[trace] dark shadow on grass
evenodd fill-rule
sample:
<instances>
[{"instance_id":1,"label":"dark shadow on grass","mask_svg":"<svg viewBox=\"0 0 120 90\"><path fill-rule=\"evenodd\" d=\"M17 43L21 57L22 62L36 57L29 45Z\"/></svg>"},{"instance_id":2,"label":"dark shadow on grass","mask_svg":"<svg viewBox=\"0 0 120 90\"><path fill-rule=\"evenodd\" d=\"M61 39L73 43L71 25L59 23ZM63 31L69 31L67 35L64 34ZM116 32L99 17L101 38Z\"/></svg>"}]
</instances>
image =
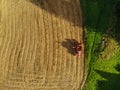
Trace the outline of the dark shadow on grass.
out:
<instances>
[{"instance_id":1,"label":"dark shadow on grass","mask_svg":"<svg viewBox=\"0 0 120 90\"><path fill-rule=\"evenodd\" d=\"M69 53L73 55L76 55L75 49L73 48L74 44L74 42L77 40L73 39L66 39L66 40L62 42L62 46L66 48L67 48L68 52Z\"/></svg>"},{"instance_id":2,"label":"dark shadow on grass","mask_svg":"<svg viewBox=\"0 0 120 90\"><path fill-rule=\"evenodd\" d=\"M116 8L115 14L116 12L117 17L120 17L120 1L118 1L115 8Z\"/></svg>"},{"instance_id":3,"label":"dark shadow on grass","mask_svg":"<svg viewBox=\"0 0 120 90\"><path fill-rule=\"evenodd\" d=\"M102 71L98 70L95 71L102 77L106 79L107 80L98 80L97 85L98 89L96 90L120 90L120 74L116 74ZM115 68L116 70L120 72L120 64L118 64Z\"/></svg>"},{"instance_id":4,"label":"dark shadow on grass","mask_svg":"<svg viewBox=\"0 0 120 90\"><path fill-rule=\"evenodd\" d=\"M115 68L119 73L120 71L120 64L117 64Z\"/></svg>"},{"instance_id":5,"label":"dark shadow on grass","mask_svg":"<svg viewBox=\"0 0 120 90\"><path fill-rule=\"evenodd\" d=\"M116 19L116 23L114 28L113 29L113 38L117 40L119 43L120 45L120 17L117 17Z\"/></svg>"},{"instance_id":6,"label":"dark shadow on grass","mask_svg":"<svg viewBox=\"0 0 120 90\"><path fill-rule=\"evenodd\" d=\"M82 26L81 23L82 25L81 20L81 13L79 12L81 12L79 8L80 8L79 4L80 5L77 1L78 0L73 1L75 0L67 0L69 1L65 0L30 0L30 2L36 5L42 9L50 13L51 14L55 15L56 17L60 17L67 20L72 23L72 25L78 26L81 27ZM77 4L74 4L75 3Z\"/></svg>"},{"instance_id":7,"label":"dark shadow on grass","mask_svg":"<svg viewBox=\"0 0 120 90\"><path fill-rule=\"evenodd\" d=\"M81 4L83 12L84 22L84 26L87 27L88 31L91 32L96 32L97 34L101 34L101 36L106 35L109 37L112 37L113 38L120 43L120 17L118 17L120 14L120 1L118 0L103 0L105 1L99 0L81 0Z\"/></svg>"}]
</instances>

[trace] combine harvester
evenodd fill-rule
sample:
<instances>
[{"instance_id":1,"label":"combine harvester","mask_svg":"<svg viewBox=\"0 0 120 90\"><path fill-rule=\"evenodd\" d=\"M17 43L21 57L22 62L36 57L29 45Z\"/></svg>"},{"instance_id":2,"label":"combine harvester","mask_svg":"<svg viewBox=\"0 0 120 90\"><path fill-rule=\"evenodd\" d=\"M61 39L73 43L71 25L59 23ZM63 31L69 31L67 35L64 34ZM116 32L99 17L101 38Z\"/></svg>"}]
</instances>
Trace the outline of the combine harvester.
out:
<instances>
[{"instance_id":1,"label":"combine harvester","mask_svg":"<svg viewBox=\"0 0 120 90\"><path fill-rule=\"evenodd\" d=\"M81 58L82 54L82 43L77 42L79 41L74 41L74 45L73 48L75 49L75 53L76 53L78 58Z\"/></svg>"}]
</instances>

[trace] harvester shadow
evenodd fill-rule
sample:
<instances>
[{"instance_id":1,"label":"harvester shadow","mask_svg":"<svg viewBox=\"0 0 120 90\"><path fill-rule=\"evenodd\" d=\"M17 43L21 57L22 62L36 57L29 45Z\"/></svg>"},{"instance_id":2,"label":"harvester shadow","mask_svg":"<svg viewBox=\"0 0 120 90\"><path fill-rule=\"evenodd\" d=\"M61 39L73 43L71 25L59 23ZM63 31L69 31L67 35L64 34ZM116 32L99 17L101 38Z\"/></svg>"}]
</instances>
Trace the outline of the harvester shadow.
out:
<instances>
[{"instance_id":1,"label":"harvester shadow","mask_svg":"<svg viewBox=\"0 0 120 90\"><path fill-rule=\"evenodd\" d=\"M48 12L56 17L60 17L72 23L73 26L76 26L81 27L82 25L81 17L80 6L78 2L74 0L30 0L30 2L36 5L42 9ZM77 5L74 4L75 2L76 4Z\"/></svg>"},{"instance_id":2,"label":"harvester shadow","mask_svg":"<svg viewBox=\"0 0 120 90\"><path fill-rule=\"evenodd\" d=\"M66 40L62 42L62 46L66 48L67 48L68 53L73 54L71 55L76 55L75 49L73 48L74 42L77 40L73 39L66 39Z\"/></svg>"}]
</instances>

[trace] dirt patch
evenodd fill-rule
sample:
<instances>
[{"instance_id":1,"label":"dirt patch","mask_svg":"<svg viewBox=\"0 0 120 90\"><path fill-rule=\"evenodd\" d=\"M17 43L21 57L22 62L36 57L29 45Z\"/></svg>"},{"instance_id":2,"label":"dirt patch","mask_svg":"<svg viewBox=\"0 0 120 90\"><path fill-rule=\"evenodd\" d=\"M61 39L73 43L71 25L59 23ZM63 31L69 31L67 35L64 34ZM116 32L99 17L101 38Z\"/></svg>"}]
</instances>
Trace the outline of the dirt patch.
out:
<instances>
[{"instance_id":1,"label":"dirt patch","mask_svg":"<svg viewBox=\"0 0 120 90\"><path fill-rule=\"evenodd\" d=\"M108 38L107 45L106 44L105 48L100 54L99 58L105 60L107 60L114 56L120 49L119 47L119 43L113 39L112 38ZM101 46L102 46L102 45L101 44ZM108 55L108 53L109 53L109 54Z\"/></svg>"}]
</instances>

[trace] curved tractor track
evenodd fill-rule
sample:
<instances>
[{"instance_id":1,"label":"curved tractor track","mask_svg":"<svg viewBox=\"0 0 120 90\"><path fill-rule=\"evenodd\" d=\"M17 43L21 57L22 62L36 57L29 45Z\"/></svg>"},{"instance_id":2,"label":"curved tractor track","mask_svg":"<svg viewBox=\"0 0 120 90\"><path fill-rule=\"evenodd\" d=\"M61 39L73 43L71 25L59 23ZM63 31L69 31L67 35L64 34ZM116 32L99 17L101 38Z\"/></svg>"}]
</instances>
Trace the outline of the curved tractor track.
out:
<instances>
[{"instance_id":1,"label":"curved tractor track","mask_svg":"<svg viewBox=\"0 0 120 90\"><path fill-rule=\"evenodd\" d=\"M71 43L69 42L71 39L75 39L82 42L83 38L82 22L82 18L79 0L0 0L0 90L77 90L82 87L84 79L85 70L84 53L84 44L83 47L83 53L81 58L79 59L74 55L69 52L70 47Z\"/></svg>"}]
</instances>

